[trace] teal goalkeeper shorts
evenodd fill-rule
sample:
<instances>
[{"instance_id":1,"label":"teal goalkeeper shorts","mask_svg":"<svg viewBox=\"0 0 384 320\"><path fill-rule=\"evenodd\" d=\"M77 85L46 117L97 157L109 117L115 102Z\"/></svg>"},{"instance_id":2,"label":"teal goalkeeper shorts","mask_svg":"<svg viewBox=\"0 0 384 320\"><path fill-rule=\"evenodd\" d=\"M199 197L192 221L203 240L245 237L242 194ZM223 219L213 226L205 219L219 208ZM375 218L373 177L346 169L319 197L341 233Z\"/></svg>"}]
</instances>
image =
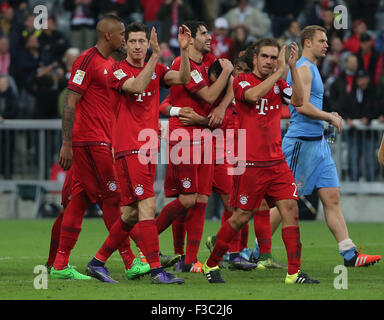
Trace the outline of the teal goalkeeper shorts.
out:
<instances>
[{"instance_id":1,"label":"teal goalkeeper shorts","mask_svg":"<svg viewBox=\"0 0 384 320\"><path fill-rule=\"evenodd\" d=\"M320 140L309 141L298 138L292 138L284 137L282 144L282 149L287 162L294 176L297 186L299 196L312 194L315 189L323 188L340 187L340 183L338 177L335 163L332 157L328 143L324 137Z\"/></svg>"}]
</instances>

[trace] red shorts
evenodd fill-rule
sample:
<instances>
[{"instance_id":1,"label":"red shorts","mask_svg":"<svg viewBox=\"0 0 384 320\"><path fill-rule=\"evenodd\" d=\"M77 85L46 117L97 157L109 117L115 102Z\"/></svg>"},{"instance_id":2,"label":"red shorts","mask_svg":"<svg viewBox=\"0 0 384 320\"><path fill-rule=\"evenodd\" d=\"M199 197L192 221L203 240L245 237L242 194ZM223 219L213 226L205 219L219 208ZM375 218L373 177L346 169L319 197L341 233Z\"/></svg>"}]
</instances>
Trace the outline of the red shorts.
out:
<instances>
[{"instance_id":1,"label":"red shorts","mask_svg":"<svg viewBox=\"0 0 384 320\"><path fill-rule=\"evenodd\" d=\"M233 166L227 163L223 163L225 164L216 164L214 167L214 171L213 184L212 186L215 191L220 194L225 194L223 195L231 194L233 187L233 175L229 175L228 172L228 168L232 167Z\"/></svg>"},{"instance_id":2,"label":"red shorts","mask_svg":"<svg viewBox=\"0 0 384 320\"><path fill-rule=\"evenodd\" d=\"M174 164L171 156L169 158L170 160L167 166L166 175L164 185L165 197L175 197L181 194L189 194L196 193L211 196L213 175L214 169L213 160L208 163L204 163L204 148L201 144L201 151L200 164L193 163L192 158L195 150L190 146L191 163L187 164L186 163ZM172 151L173 146L170 146L169 151L170 155Z\"/></svg>"},{"instance_id":3,"label":"red shorts","mask_svg":"<svg viewBox=\"0 0 384 320\"><path fill-rule=\"evenodd\" d=\"M273 207L276 201L287 199L293 199L298 200L296 185L292 172L285 161L280 164L269 167L247 167L245 172L241 175L234 176L234 187L230 202L231 206L245 210L252 210L259 207L263 198L265 198L270 208Z\"/></svg>"},{"instance_id":4,"label":"red shorts","mask_svg":"<svg viewBox=\"0 0 384 320\"><path fill-rule=\"evenodd\" d=\"M120 181L121 191L121 206L126 206L141 200L156 196L155 195L154 188L154 184L156 176L156 164L148 163L150 164L145 165L140 162L137 154L131 154L116 159L115 166Z\"/></svg>"},{"instance_id":5,"label":"red shorts","mask_svg":"<svg viewBox=\"0 0 384 320\"><path fill-rule=\"evenodd\" d=\"M96 202L108 198L117 194L120 196L120 188L119 183L113 162L111 150L108 146L102 145L86 145L88 146L73 147L73 166L71 194L78 193L84 190L92 202Z\"/></svg>"}]
</instances>

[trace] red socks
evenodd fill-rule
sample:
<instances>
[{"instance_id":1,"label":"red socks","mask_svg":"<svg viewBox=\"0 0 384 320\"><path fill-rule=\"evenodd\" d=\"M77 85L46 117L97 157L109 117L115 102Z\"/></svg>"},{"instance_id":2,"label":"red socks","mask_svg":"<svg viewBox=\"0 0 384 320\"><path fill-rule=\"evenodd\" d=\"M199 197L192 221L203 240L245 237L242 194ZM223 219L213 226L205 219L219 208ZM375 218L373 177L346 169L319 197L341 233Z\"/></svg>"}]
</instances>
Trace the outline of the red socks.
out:
<instances>
[{"instance_id":1,"label":"red socks","mask_svg":"<svg viewBox=\"0 0 384 320\"><path fill-rule=\"evenodd\" d=\"M249 228L249 224L247 223L240 231L241 238L240 243L240 253L244 248L248 248L248 242Z\"/></svg>"},{"instance_id":2,"label":"red socks","mask_svg":"<svg viewBox=\"0 0 384 320\"><path fill-rule=\"evenodd\" d=\"M229 245L228 249L230 253L240 252L241 250L241 230L232 240L229 244ZM233 212L224 210L221 221L222 221L222 224L232 216Z\"/></svg>"},{"instance_id":3,"label":"red socks","mask_svg":"<svg viewBox=\"0 0 384 320\"><path fill-rule=\"evenodd\" d=\"M190 208L186 217L185 222L186 229L187 233L187 243L185 260L185 264L189 264L197 262L197 255L203 233L204 224L205 220L205 211L207 204L203 203L197 202L194 207Z\"/></svg>"},{"instance_id":4,"label":"red socks","mask_svg":"<svg viewBox=\"0 0 384 320\"><path fill-rule=\"evenodd\" d=\"M186 233L185 220L186 216L184 214L180 214L172 224L173 241L174 245L174 253L177 254L184 254L184 250L185 238Z\"/></svg>"},{"instance_id":5,"label":"red socks","mask_svg":"<svg viewBox=\"0 0 384 320\"><path fill-rule=\"evenodd\" d=\"M48 266L52 266L54 262L59 245L60 237L61 226L63 217L63 210L60 210L60 211L52 227L51 236L49 255L47 263Z\"/></svg>"},{"instance_id":6,"label":"red socks","mask_svg":"<svg viewBox=\"0 0 384 320\"><path fill-rule=\"evenodd\" d=\"M176 199L165 206L157 217L155 221L156 221L156 226L159 234L161 233L170 226L175 219L181 215L186 215L188 209L184 207L182 203L180 202L178 198Z\"/></svg>"},{"instance_id":7,"label":"red socks","mask_svg":"<svg viewBox=\"0 0 384 320\"><path fill-rule=\"evenodd\" d=\"M299 226L291 226L282 228L282 238L286 248L288 260L288 274L293 274L297 273L300 267L301 263L301 247Z\"/></svg>"},{"instance_id":8,"label":"red socks","mask_svg":"<svg viewBox=\"0 0 384 320\"><path fill-rule=\"evenodd\" d=\"M141 247L140 248L145 256L151 268L152 269L161 267L159 255L159 242L157 230L155 220L151 219L152 220L142 220L137 223L139 231L141 235Z\"/></svg>"},{"instance_id":9,"label":"red socks","mask_svg":"<svg viewBox=\"0 0 384 320\"><path fill-rule=\"evenodd\" d=\"M89 206L90 202L84 191L73 197L66 208L61 225L60 236L60 240L59 245L56 256L53 266L55 270L61 270L67 267L69 261L69 257L71 252L77 241L81 228L82 221L86 210Z\"/></svg>"},{"instance_id":10,"label":"red socks","mask_svg":"<svg viewBox=\"0 0 384 320\"><path fill-rule=\"evenodd\" d=\"M129 231L133 228L128 225L120 218L112 225L109 231L109 235L95 256L95 258L103 262L105 262L112 254L116 250L120 247L129 235Z\"/></svg>"},{"instance_id":11,"label":"red socks","mask_svg":"<svg viewBox=\"0 0 384 320\"><path fill-rule=\"evenodd\" d=\"M267 253L271 253L271 239L272 235L271 231L270 218L269 210L263 210L261 211L257 210L254 214L254 228L260 250L260 254Z\"/></svg>"},{"instance_id":12,"label":"red socks","mask_svg":"<svg viewBox=\"0 0 384 320\"><path fill-rule=\"evenodd\" d=\"M221 226L221 227L217 235L217 237L215 245L213 250L207 261L208 268L209 267L213 267L217 266L222 259L223 255L228 251L228 247L231 240L235 237L238 232L237 230L233 229L228 220Z\"/></svg>"}]
</instances>

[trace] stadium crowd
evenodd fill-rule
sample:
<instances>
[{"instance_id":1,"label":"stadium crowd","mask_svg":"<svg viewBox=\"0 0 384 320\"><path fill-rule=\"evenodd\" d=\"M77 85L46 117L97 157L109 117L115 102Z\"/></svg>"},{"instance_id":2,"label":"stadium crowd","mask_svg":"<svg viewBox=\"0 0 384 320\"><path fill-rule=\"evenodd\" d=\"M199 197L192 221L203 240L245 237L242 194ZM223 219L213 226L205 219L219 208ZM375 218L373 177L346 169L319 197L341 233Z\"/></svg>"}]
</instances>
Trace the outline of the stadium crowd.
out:
<instances>
[{"instance_id":1,"label":"stadium crowd","mask_svg":"<svg viewBox=\"0 0 384 320\"><path fill-rule=\"evenodd\" d=\"M324 110L339 112L351 128L359 121L367 126L373 118L384 124L384 62L384 1L377 0L365 1L294 0L290 1L269 0L143 0L121 1L69 0L33 1L12 0L0 2L0 122L4 119L54 119L61 118L65 100L66 87L71 71L73 61L86 49L95 44L96 38L95 24L105 13L114 13L122 17L127 24L134 21L145 22L149 27L156 26L161 49L160 61L169 67L179 52L177 37L177 26L191 18L206 21L212 36L212 53L218 58L226 58L233 61L248 44L265 37L276 37L281 44L289 44L294 41L299 44L300 32L306 25L316 24L326 28L330 47L327 55L319 67L325 86ZM358 167L359 156L364 149L365 180L372 181L375 174L372 155L379 137L372 135L362 138L361 132L351 129L348 134L348 145L351 156L349 166L349 180L358 181L361 174ZM348 29L335 29L333 23L333 7L340 3L348 8ZM35 29L34 23L36 16L32 11L39 3L47 6L49 16L47 29ZM168 94L169 90L161 88L160 98L161 102Z\"/></svg>"}]
</instances>

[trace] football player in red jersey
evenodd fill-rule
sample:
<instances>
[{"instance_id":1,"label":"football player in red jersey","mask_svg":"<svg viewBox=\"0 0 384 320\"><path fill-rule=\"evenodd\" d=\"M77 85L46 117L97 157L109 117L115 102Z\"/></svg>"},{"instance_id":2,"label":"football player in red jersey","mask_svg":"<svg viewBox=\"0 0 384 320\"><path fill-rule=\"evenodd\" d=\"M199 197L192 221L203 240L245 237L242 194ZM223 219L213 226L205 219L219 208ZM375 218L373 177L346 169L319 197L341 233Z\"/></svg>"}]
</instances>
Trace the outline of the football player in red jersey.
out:
<instances>
[{"instance_id":1,"label":"football player in red jersey","mask_svg":"<svg viewBox=\"0 0 384 320\"><path fill-rule=\"evenodd\" d=\"M285 47L281 50L277 41L273 39L261 39L255 47L253 72L248 74L240 74L235 77L233 85L236 102L236 106L240 120L240 128L246 130L247 137L245 146L238 147L246 147L245 172L241 175L235 176L234 189L231 198L231 203L235 209L234 213L220 228L213 251L203 266L203 271L210 283L218 283L223 282L218 265L223 255L228 249L228 244L248 221L252 216L255 209L259 207L264 197L270 206L276 205L280 210L283 222L282 237L286 248L288 259L288 272L284 283L319 283L319 281L310 278L300 270L301 260L301 247L298 220L298 212L296 186L293 176L285 160L281 147L280 115L282 107L283 92L289 90L288 84L281 79L285 66ZM296 62L298 58L298 46L293 43L288 61L293 77L292 93L290 100L291 104L300 107L303 100L303 94L302 85L296 69Z\"/></svg>"},{"instance_id":2,"label":"football player in red jersey","mask_svg":"<svg viewBox=\"0 0 384 320\"><path fill-rule=\"evenodd\" d=\"M97 268L102 267L113 252L129 234L133 237L145 256L151 268L151 283L165 284L170 283L184 283L183 279L174 276L163 269L159 257L159 246L158 235L154 218L156 205L155 194L153 186L155 181L158 146L159 97L160 85L170 86L188 84L190 77L190 63L188 57L188 50L191 37L189 29L185 26L179 27L178 37L181 53L179 60L180 70L170 70L158 61L160 57L160 50L157 40L157 32L153 27L151 33L144 24L135 22L128 25L126 30L127 38L127 58L113 65L108 73L110 92L112 99L115 103L116 126L114 144L115 163L119 178L122 191L121 204L121 217L113 226L107 239L87 267L87 273L103 281L107 281L98 275ZM145 59L150 45L153 53L147 63ZM134 226L138 227L133 231L136 235L130 234Z\"/></svg>"},{"instance_id":3,"label":"football player in red jersey","mask_svg":"<svg viewBox=\"0 0 384 320\"><path fill-rule=\"evenodd\" d=\"M71 199L66 207L61 226L59 245L53 266L50 273L52 278L59 279L90 279L90 277L81 274L68 264L70 253L78 239L85 210L89 207L92 202L98 202L103 211L103 217L108 230L121 214L118 205L120 198L120 189L113 163L113 158L111 154L113 114L107 88L107 70L114 61L110 56L113 52L125 51L125 26L121 19L112 15L106 15L97 24L98 41L96 45L87 50L74 61L71 76L68 83L68 90L65 107L63 112L62 129L63 143L60 153L59 163L64 170L68 170L72 165L72 180L70 185L77 190L71 190ZM129 248L129 242L127 248L119 248L123 258Z\"/></svg>"},{"instance_id":4,"label":"football player in red jersey","mask_svg":"<svg viewBox=\"0 0 384 320\"><path fill-rule=\"evenodd\" d=\"M155 221L160 232L164 231L179 215L185 215L187 239L186 255L181 258L182 272L201 272L201 263L197 260L197 255L202 236L205 217L205 210L212 187L213 163L204 163L204 157L209 152L212 157L212 143L204 145L204 141L201 137L193 139L194 132L203 130L204 126L199 125L187 126L183 124L177 116L184 107L191 107L197 114L209 118L210 125L215 126L221 123L226 109L233 97L232 87L228 86L233 68L231 61L224 59L220 59L223 71L215 83L210 84L207 70L215 59L210 53L210 43L211 37L204 22L196 21L190 21L185 23L191 31L192 38L189 53L191 69L191 78L188 84L184 85L172 86L170 90L170 103L173 107L170 112L169 129L170 160L168 166L164 185L166 197L178 197L165 206ZM218 108L212 109L212 105L221 94L225 94ZM198 162L193 159L193 148L198 148L200 152ZM172 70L178 70L180 66L180 60L176 59L172 66ZM180 154L190 156L179 158Z\"/></svg>"}]
</instances>

